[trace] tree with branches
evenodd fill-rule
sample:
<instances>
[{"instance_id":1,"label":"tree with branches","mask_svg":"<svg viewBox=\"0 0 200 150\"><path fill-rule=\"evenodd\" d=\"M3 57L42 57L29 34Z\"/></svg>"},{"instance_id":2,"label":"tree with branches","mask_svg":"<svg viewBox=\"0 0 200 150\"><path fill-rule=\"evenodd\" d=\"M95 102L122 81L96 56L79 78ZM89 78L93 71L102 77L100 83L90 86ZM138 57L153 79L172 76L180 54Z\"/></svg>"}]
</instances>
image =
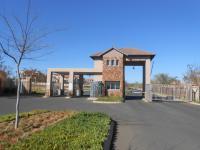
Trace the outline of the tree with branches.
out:
<instances>
[{"instance_id":1,"label":"tree with branches","mask_svg":"<svg viewBox=\"0 0 200 150\"><path fill-rule=\"evenodd\" d=\"M178 84L181 82L176 78L178 77L174 77L167 75L169 74L163 73L159 73L161 74L157 74L155 75L153 80L152 81L153 84L173 84L174 83Z\"/></svg>"},{"instance_id":2,"label":"tree with branches","mask_svg":"<svg viewBox=\"0 0 200 150\"><path fill-rule=\"evenodd\" d=\"M4 33L0 33L0 48L1 52L12 60L13 60L16 65L16 69L18 82L17 89L16 108L15 129L18 128L19 120L19 110L20 96L21 78L20 71L20 67L22 63L25 59L34 59L39 57L42 56L41 51L42 49L46 48L46 45L42 44L44 38L49 34L48 32L40 31L36 30L35 23L37 19L37 17L33 17L30 10L31 6L31 1L29 0L28 3L27 9L25 14L26 16L24 20L19 19L19 17L15 16L12 18L13 24L6 15L1 15L2 22L3 22L8 32ZM40 53L40 56L34 56L34 54L39 53Z\"/></svg>"},{"instance_id":3,"label":"tree with branches","mask_svg":"<svg viewBox=\"0 0 200 150\"><path fill-rule=\"evenodd\" d=\"M187 66L187 70L184 74L183 79L186 83L191 84L197 85L200 86L200 65L191 65L191 64Z\"/></svg>"}]
</instances>

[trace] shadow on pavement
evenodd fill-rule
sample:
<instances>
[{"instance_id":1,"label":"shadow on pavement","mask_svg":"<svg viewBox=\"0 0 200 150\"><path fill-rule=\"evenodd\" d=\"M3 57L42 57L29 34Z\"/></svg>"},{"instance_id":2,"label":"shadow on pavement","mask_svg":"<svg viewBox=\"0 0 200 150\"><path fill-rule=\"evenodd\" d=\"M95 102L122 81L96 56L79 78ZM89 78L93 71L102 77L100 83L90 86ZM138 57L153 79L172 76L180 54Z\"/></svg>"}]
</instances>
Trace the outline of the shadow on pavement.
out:
<instances>
[{"instance_id":1,"label":"shadow on pavement","mask_svg":"<svg viewBox=\"0 0 200 150\"><path fill-rule=\"evenodd\" d=\"M115 133L113 135L111 148L109 149L114 150L116 149L115 143L117 138L118 130L118 126L117 122L113 120L114 122L114 129L113 133Z\"/></svg>"},{"instance_id":2,"label":"shadow on pavement","mask_svg":"<svg viewBox=\"0 0 200 150\"><path fill-rule=\"evenodd\" d=\"M125 100L135 100L136 101L144 99L143 98L143 96L127 96L126 95Z\"/></svg>"}]
</instances>

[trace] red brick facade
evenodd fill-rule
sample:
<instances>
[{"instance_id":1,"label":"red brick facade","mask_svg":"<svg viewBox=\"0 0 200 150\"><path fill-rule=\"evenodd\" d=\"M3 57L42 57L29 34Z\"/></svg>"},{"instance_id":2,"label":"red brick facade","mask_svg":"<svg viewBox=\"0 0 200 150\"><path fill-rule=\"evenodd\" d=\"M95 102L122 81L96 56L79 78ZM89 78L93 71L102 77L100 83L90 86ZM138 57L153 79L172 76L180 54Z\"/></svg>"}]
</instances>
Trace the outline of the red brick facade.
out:
<instances>
[{"instance_id":1,"label":"red brick facade","mask_svg":"<svg viewBox=\"0 0 200 150\"><path fill-rule=\"evenodd\" d=\"M115 50L112 50L103 55L103 69L102 73L103 77L103 82L105 86L106 81L119 81L120 83L120 89L113 89L107 90L104 92L108 95L122 96L123 98L124 94L124 55L121 53ZM107 60L111 61L112 60L117 60L119 65L113 66L107 64Z\"/></svg>"}]
</instances>

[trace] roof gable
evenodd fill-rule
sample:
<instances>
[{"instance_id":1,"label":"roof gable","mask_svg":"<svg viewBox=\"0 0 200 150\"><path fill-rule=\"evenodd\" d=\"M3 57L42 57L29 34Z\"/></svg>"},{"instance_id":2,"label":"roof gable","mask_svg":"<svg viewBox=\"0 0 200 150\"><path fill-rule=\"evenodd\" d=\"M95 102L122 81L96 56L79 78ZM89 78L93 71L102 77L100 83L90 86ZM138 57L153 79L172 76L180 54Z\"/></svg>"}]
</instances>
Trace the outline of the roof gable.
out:
<instances>
[{"instance_id":1,"label":"roof gable","mask_svg":"<svg viewBox=\"0 0 200 150\"><path fill-rule=\"evenodd\" d=\"M105 54L110 52L110 51L114 50L124 55L124 53L118 49L116 48L111 48L107 50L100 55L101 56L105 55Z\"/></svg>"},{"instance_id":2,"label":"roof gable","mask_svg":"<svg viewBox=\"0 0 200 150\"><path fill-rule=\"evenodd\" d=\"M150 56L152 60L152 58L156 55L150 52L145 51L133 48L115 48L113 47L103 52L99 52L94 54L91 56L89 57L93 58L97 58L101 57L112 50L114 50L126 56Z\"/></svg>"}]
</instances>

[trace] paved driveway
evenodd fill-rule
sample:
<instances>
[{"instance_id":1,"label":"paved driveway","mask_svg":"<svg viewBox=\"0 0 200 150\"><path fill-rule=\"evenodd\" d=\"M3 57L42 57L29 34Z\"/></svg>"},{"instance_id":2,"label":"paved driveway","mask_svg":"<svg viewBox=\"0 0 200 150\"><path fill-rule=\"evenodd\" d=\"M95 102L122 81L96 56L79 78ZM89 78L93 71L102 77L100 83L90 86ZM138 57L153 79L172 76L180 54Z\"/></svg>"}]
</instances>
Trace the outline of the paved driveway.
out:
<instances>
[{"instance_id":1,"label":"paved driveway","mask_svg":"<svg viewBox=\"0 0 200 150\"><path fill-rule=\"evenodd\" d=\"M23 98L21 101L21 111L27 111L35 109L46 109L57 110L70 109L90 111L99 111L108 113L118 123L117 128L117 133L116 138L114 144L114 149L121 150L187 150L200 150L200 106L196 106L184 103L171 103L167 102L161 103L146 103L142 101L133 101L129 100L122 104L94 104L82 98L66 99L58 97L59 98L50 98L46 99L38 98L30 98ZM14 112L14 105L15 99L11 98L0 98L0 114L4 114Z\"/></svg>"}]
</instances>

